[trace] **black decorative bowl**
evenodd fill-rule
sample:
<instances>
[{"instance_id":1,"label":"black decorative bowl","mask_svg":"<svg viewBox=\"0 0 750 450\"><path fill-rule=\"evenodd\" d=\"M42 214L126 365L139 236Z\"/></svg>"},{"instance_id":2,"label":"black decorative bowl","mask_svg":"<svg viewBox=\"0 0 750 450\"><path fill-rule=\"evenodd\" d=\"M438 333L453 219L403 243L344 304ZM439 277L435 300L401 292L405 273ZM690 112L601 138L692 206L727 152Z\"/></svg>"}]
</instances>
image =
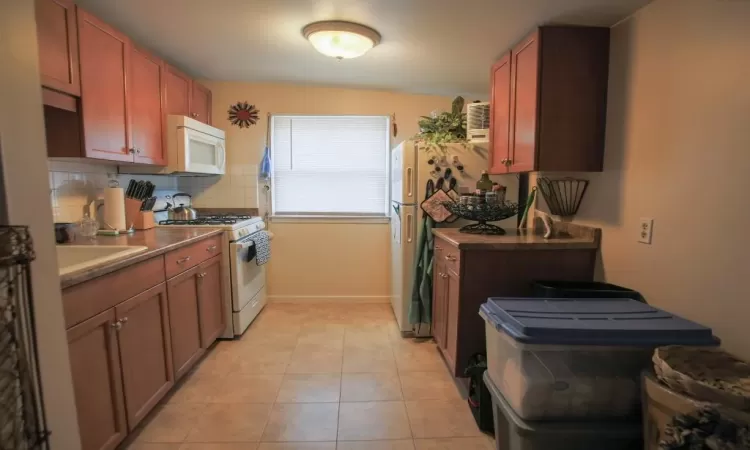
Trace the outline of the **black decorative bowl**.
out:
<instances>
[{"instance_id":1,"label":"black decorative bowl","mask_svg":"<svg viewBox=\"0 0 750 450\"><path fill-rule=\"evenodd\" d=\"M474 234L479 234L502 235L506 232L500 227L487 223L506 219L514 216L518 214L519 207L517 203L506 201L505 202L493 204L481 203L476 205L464 204L453 202L444 202L443 206L453 214L461 218L478 222L460 228L459 232Z\"/></svg>"}]
</instances>

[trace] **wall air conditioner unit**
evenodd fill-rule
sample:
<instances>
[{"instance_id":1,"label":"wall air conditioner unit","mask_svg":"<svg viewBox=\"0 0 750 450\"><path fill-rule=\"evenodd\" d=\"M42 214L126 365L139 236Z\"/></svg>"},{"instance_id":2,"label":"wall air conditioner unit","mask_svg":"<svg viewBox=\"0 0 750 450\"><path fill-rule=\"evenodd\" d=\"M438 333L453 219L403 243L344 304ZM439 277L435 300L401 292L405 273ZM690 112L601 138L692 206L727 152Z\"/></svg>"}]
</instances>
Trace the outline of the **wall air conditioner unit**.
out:
<instances>
[{"instance_id":1,"label":"wall air conditioner unit","mask_svg":"<svg viewBox=\"0 0 750 450\"><path fill-rule=\"evenodd\" d=\"M483 143L489 143L490 111L490 102L477 102L467 104L467 138L468 142L476 144Z\"/></svg>"}]
</instances>

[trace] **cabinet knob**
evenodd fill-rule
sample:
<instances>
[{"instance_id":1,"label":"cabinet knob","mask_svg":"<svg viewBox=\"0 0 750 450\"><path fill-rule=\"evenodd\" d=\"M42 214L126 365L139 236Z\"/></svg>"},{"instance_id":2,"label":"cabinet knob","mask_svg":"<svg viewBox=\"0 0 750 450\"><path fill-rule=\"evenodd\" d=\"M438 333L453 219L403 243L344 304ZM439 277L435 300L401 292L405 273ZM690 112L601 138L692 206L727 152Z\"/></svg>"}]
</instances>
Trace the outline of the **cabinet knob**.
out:
<instances>
[{"instance_id":1,"label":"cabinet knob","mask_svg":"<svg viewBox=\"0 0 750 450\"><path fill-rule=\"evenodd\" d=\"M191 115L193 118L197 118L198 117L198 113L191 113Z\"/></svg>"},{"instance_id":2,"label":"cabinet knob","mask_svg":"<svg viewBox=\"0 0 750 450\"><path fill-rule=\"evenodd\" d=\"M137 154L141 154L142 153L142 149L138 148L136 148L136 152Z\"/></svg>"},{"instance_id":3,"label":"cabinet knob","mask_svg":"<svg viewBox=\"0 0 750 450\"><path fill-rule=\"evenodd\" d=\"M443 274L442 272L441 277L445 279L446 278L448 278L448 275L444 273Z\"/></svg>"},{"instance_id":4,"label":"cabinet knob","mask_svg":"<svg viewBox=\"0 0 750 450\"><path fill-rule=\"evenodd\" d=\"M134 154L136 151L136 149L134 148L129 148L128 151L129 153Z\"/></svg>"},{"instance_id":5,"label":"cabinet knob","mask_svg":"<svg viewBox=\"0 0 750 450\"><path fill-rule=\"evenodd\" d=\"M439 246L436 245L434 248L436 250L443 250L443 248Z\"/></svg>"},{"instance_id":6,"label":"cabinet knob","mask_svg":"<svg viewBox=\"0 0 750 450\"><path fill-rule=\"evenodd\" d=\"M216 245L212 245L206 248L207 252L211 252L210 253L214 252L217 248L217 246Z\"/></svg>"},{"instance_id":7,"label":"cabinet knob","mask_svg":"<svg viewBox=\"0 0 750 450\"><path fill-rule=\"evenodd\" d=\"M197 274L198 279L199 278L203 278L208 274L204 272L205 273L201 273Z\"/></svg>"},{"instance_id":8,"label":"cabinet knob","mask_svg":"<svg viewBox=\"0 0 750 450\"><path fill-rule=\"evenodd\" d=\"M186 256L186 257L176 260L176 263L181 265L188 261L190 261L191 257L192 256Z\"/></svg>"},{"instance_id":9,"label":"cabinet knob","mask_svg":"<svg viewBox=\"0 0 750 450\"><path fill-rule=\"evenodd\" d=\"M446 260L451 261L456 261L456 257L452 255L446 255L445 258Z\"/></svg>"},{"instance_id":10,"label":"cabinet knob","mask_svg":"<svg viewBox=\"0 0 750 450\"><path fill-rule=\"evenodd\" d=\"M510 159L506 159L504 162L505 165L508 166L512 165L512 160Z\"/></svg>"},{"instance_id":11,"label":"cabinet knob","mask_svg":"<svg viewBox=\"0 0 750 450\"><path fill-rule=\"evenodd\" d=\"M115 322L111 324L111 327L116 331L120 331L122 328L122 322L118 320L118 321Z\"/></svg>"}]
</instances>

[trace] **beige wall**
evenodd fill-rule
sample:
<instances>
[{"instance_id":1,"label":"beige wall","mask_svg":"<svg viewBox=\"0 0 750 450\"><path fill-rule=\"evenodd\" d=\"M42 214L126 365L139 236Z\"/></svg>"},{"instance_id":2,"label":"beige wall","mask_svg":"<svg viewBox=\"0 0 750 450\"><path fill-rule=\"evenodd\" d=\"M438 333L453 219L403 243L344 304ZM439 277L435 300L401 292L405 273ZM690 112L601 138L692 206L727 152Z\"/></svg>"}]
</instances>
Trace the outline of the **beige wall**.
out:
<instances>
[{"instance_id":1,"label":"beige wall","mask_svg":"<svg viewBox=\"0 0 750 450\"><path fill-rule=\"evenodd\" d=\"M34 299L36 330L48 428L51 432L50 448L64 450L80 450L80 442L76 417L72 382L55 253L47 167L34 11L34 1L1 1L0 6L0 59L4 63L0 75L0 142L4 180L1 194L6 198L9 221L13 224L30 226L36 257L32 265L32 288Z\"/></svg>"},{"instance_id":2,"label":"beige wall","mask_svg":"<svg viewBox=\"0 0 750 450\"><path fill-rule=\"evenodd\" d=\"M614 28L612 34L605 173L599 174L578 174L593 181L575 221L603 227L602 276L609 281L640 290L652 304L713 327L728 349L750 359L750 264L748 260L750 217L747 198L750 186L750 2L711 0L657 0ZM654 217L653 245L637 243L640 217Z\"/></svg>"},{"instance_id":3,"label":"beige wall","mask_svg":"<svg viewBox=\"0 0 750 450\"><path fill-rule=\"evenodd\" d=\"M341 224L271 223L270 228L275 234L272 257L268 272L269 295L276 300L295 300L315 298L372 301L387 301L390 294L389 265L389 224ZM437 109L442 110L450 108L451 98L376 91L331 88L283 84L257 84L208 81L207 85L213 92L213 120L215 125L227 131L228 164L230 173L246 171L256 173L265 140L268 113L396 115L399 132L392 145L417 133L417 118ZM261 121L248 130L230 126L227 117L227 107L239 101L249 101L261 111ZM255 186L243 186L250 196L257 194L257 203L263 210L266 196ZM210 189L233 189L214 185ZM200 204L203 200L200 193L195 200ZM256 206L248 201L247 206Z\"/></svg>"}]
</instances>

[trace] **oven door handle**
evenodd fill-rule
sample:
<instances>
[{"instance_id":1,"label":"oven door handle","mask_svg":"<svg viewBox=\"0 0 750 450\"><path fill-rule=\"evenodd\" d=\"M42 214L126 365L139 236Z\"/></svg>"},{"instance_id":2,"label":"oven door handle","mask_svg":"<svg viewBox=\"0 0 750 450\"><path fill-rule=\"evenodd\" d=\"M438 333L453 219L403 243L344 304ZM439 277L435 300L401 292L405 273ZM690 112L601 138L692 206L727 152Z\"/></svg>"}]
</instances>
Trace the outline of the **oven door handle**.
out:
<instances>
[{"instance_id":1,"label":"oven door handle","mask_svg":"<svg viewBox=\"0 0 750 450\"><path fill-rule=\"evenodd\" d=\"M243 250L242 249L248 248L254 245L254 241L253 240L249 238L245 238L245 239L237 241L231 244L234 246L239 250Z\"/></svg>"}]
</instances>

